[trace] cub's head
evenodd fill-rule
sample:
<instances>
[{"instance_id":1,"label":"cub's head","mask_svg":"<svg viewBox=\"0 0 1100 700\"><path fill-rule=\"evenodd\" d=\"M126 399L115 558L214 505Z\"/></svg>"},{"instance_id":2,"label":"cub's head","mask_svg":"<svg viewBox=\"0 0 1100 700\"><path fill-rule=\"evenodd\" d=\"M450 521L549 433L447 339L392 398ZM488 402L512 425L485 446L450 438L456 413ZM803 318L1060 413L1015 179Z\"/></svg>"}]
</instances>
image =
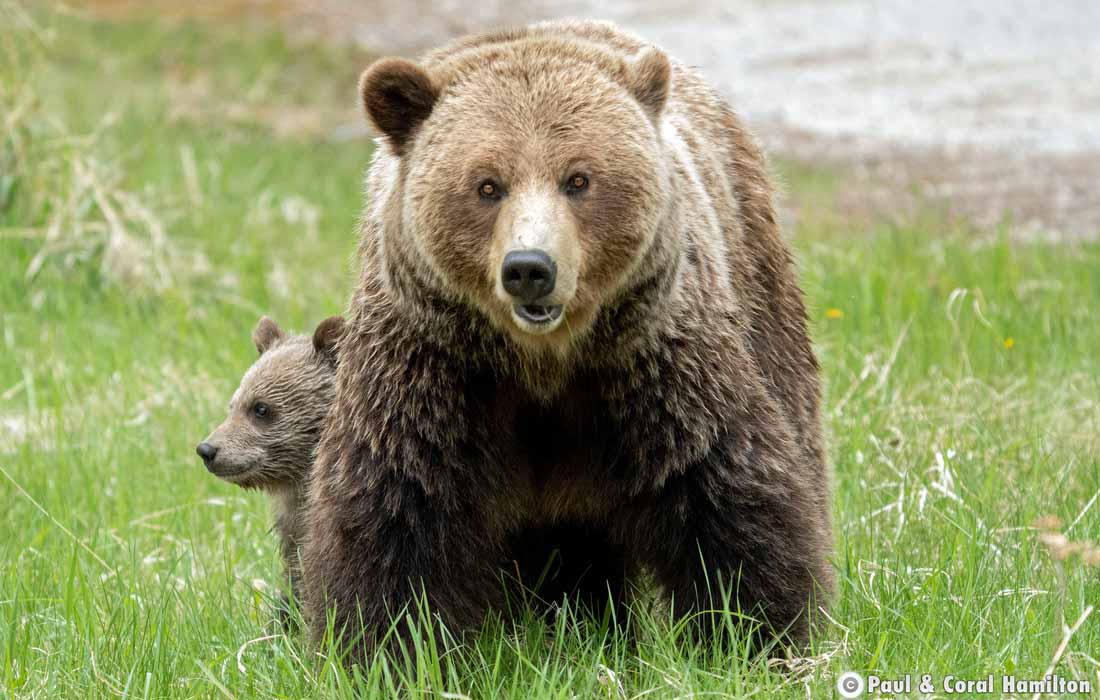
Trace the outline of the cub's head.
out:
<instances>
[{"instance_id":1,"label":"cub's head","mask_svg":"<svg viewBox=\"0 0 1100 700\"><path fill-rule=\"evenodd\" d=\"M264 316L253 331L252 338L260 355L242 379L229 404L229 416L196 449L209 471L222 479L246 488L277 488L300 483L308 474L324 420L334 399L334 383L336 368L336 344L344 328L342 317L331 317L320 323L312 336L288 335L270 318Z\"/></svg>"},{"instance_id":2,"label":"cub's head","mask_svg":"<svg viewBox=\"0 0 1100 700\"><path fill-rule=\"evenodd\" d=\"M399 58L382 59L363 73L361 91L368 117L386 139L390 158L399 159L400 167L388 168L394 200L386 214L387 246L400 245L403 259L417 262L419 277L479 309L524 348L564 350L589 329L601 307L622 293L651 245L668 206L669 170L661 142L659 124L669 89L670 63L656 48L622 56L596 43L547 35L526 36L468 48L424 66Z\"/></svg>"}]
</instances>

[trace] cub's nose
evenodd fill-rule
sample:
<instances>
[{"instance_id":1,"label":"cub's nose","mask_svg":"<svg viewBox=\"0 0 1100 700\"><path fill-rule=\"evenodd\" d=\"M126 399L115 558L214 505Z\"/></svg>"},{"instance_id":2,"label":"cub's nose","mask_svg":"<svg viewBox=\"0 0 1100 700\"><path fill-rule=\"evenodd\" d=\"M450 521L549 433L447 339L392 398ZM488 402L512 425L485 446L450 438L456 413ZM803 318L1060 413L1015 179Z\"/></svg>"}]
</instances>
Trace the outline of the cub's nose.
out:
<instances>
[{"instance_id":1,"label":"cub's nose","mask_svg":"<svg viewBox=\"0 0 1100 700\"><path fill-rule=\"evenodd\" d=\"M217 455L218 449L217 447L206 442L203 442L197 445L196 452L202 458L205 464L209 466L213 461Z\"/></svg>"},{"instance_id":2,"label":"cub's nose","mask_svg":"<svg viewBox=\"0 0 1100 700\"><path fill-rule=\"evenodd\" d=\"M511 251L505 256L501 272L503 289L522 303L530 304L549 294L554 290L556 279L556 264L546 252L538 249Z\"/></svg>"}]
</instances>

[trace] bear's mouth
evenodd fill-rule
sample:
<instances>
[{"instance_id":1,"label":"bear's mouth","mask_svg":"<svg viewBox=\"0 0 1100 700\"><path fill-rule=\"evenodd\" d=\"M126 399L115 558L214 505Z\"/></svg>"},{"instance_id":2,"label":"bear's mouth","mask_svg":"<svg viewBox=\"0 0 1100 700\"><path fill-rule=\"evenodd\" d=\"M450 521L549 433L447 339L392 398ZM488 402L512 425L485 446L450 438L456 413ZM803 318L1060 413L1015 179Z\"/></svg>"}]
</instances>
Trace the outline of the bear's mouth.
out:
<instances>
[{"instance_id":1,"label":"bear's mouth","mask_svg":"<svg viewBox=\"0 0 1100 700\"><path fill-rule=\"evenodd\" d=\"M513 306L513 311L516 316L527 323L537 326L542 326L554 323L561 317L563 310L563 305L557 305L517 304Z\"/></svg>"}]
</instances>

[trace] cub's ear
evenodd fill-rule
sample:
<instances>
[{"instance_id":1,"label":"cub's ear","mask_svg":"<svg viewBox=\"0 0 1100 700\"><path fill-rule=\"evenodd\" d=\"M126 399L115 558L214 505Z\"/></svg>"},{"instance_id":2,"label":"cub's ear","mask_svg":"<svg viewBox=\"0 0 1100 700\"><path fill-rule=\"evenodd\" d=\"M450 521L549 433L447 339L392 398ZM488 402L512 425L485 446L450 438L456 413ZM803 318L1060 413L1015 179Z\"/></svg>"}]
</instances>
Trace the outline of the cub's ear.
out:
<instances>
[{"instance_id":1,"label":"cub's ear","mask_svg":"<svg viewBox=\"0 0 1100 700\"><path fill-rule=\"evenodd\" d=\"M395 154L401 156L415 130L430 114L440 93L438 85L426 71L414 62L399 58L383 58L371 65L363 74L360 80L360 92L368 117L376 129L388 137Z\"/></svg>"},{"instance_id":2,"label":"cub's ear","mask_svg":"<svg viewBox=\"0 0 1100 700\"><path fill-rule=\"evenodd\" d=\"M285 335L284 331L278 326L274 320L267 316L263 316L259 321L252 333L252 339L258 351L261 355L283 339Z\"/></svg>"},{"instance_id":3,"label":"cub's ear","mask_svg":"<svg viewBox=\"0 0 1100 700\"><path fill-rule=\"evenodd\" d=\"M631 61L628 67L628 88L654 121L660 116L668 96L671 79L671 66L667 57L661 50L654 48L647 48L639 56Z\"/></svg>"},{"instance_id":4,"label":"cub's ear","mask_svg":"<svg viewBox=\"0 0 1100 700\"><path fill-rule=\"evenodd\" d=\"M322 321L315 329L312 340L314 349L318 354L335 361L337 342L343 334L345 327L345 319L340 316L332 316Z\"/></svg>"}]
</instances>

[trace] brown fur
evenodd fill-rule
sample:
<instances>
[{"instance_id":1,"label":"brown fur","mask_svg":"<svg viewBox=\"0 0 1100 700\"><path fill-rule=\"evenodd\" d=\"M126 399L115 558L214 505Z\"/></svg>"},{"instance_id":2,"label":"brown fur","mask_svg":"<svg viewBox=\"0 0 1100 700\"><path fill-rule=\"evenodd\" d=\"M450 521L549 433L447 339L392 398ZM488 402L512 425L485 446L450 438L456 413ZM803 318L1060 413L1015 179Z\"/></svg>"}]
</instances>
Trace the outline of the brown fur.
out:
<instances>
[{"instance_id":1,"label":"brown fur","mask_svg":"<svg viewBox=\"0 0 1100 700\"><path fill-rule=\"evenodd\" d=\"M244 376L230 402L228 418L203 442L217 448L217 456L206 465L212 473L243 488L263 490L269 495L291 594L295 592L298 582L298 554L304 530L303 506L311 468L324 421L335 398L336 346L344 326L342 317L330 317L320 323L312 336L286 335L273 320L265 316L257 324L252 336L260 356ZM270 407L266 417L257 416L254 409L259 403Z\"/></svg>"},{"instance_id":2,"label":"brown fur","mask_svg":"<svg viewBox=\"0 0 1100 700\"><path fill-rule=\"evenodd\" d=\"M421 62L378 63L363 76L364 98L387 146L377 151L368 180L371 201L363 217L360 248L362 271L341 353L336 405L327 422L315 469L303 556L308 616L319 634L329 609L350 640L363 623L362 654L421 586L435 612L454 629L475 625L502 602L500 561L513 561L525 583L535 579L551 550L559 552L561 567L548 595L575 594L590 602L621 602L631 575L648 569L681 615L729 602L793 641L805 640L812 606L832 588L829 483L819 424L819 381L795 270L777 227L764 157L728 105L690 69L606 23L554 23L466 38L430 54ZM528 333L516 322L496 276L510 237L531 221L567 264L563 321L549 333ZM588 175L591 185L579 196L560 189L574 171ZM423 105L402 122L376 116L408 104ZM476 193L487 177L504 193L488 202ZM377 83L416 94L379 94Z\"/></svg>"}]
</instances>

